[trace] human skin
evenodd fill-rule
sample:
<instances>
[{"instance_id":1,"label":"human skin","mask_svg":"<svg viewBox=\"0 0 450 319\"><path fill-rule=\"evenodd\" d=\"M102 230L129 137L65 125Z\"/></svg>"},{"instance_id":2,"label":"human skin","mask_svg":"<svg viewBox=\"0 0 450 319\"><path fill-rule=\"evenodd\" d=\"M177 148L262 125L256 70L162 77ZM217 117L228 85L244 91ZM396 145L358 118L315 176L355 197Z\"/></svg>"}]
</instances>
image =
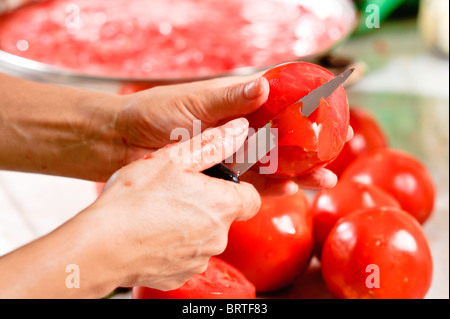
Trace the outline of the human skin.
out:
<instances>
[{"instance_id":1,"label":"human skin","mask_svg":"<svg viewBox=\"0 0 450 319\"><path fill-rule=\"evenodd\" d=\"M234 153L247 137L248 122L240 117L255 110L267 99L269 87L266 80L258 76L223 78L193 83L159 87L126 96L84 91L42 84L0 75L0 169L56 175L109 183L103 194L90 206L52 232L0 258L0 298L99 298L119 286L145 286L165 290L177 288L192 276L203 271L210 256L220 254L225 247L229 225L235 220L245 220L257 213L260 203L259 195L272 196L293 194L299 187L308 188L333 187L337 177L325 169L318 170L309 175L291 179L274 179L251 172L246 173L238 184L205 176L200 172ZM170 132L177 127L192 129L192 120L201 119L203 129L229 124L205 132L195 138L207 137L202 150L221 150L206 163L202 161L183 163L175 162L170 152L184 144L170 141ZM80 288L70 289L66 287L66 266L78 265L80 272ZM216 131L221 138L210 139ZM199 151L194 149L192 155L195 159Z\"/></svg>"},{"instance_id":2,"label":"human skin","mask_svg":"<svg viewBox=\"0 0 450 319\"><path fill-rule=\"evenodd\" d=\"M229 77L191 83L157 87L130 95L123 96L98 92L91 92L37 83L0 74L0 103L2 107L0 114L0 169L56 175L83 179L100 182L104 182L116 171L123 166L174 141L170 139L170 133L175 128L186 128L192 134L192 120L200 120L204 129L220 124L228 120L249 114L258 108L267 100L269 88L267 81L258 75L242 77ZM295 192L298 186L310 189L317 189L333 187L337 180L336 175L325 169L319 169L311 174L291 179L275 179L252 172L247 172L242 178L253 183L262 195L281 195Z\"/></svg>"},{"instance_id":3,"label":"human skin","mask_svg":"<svg viewBox=\"0 0 450 319\"><path fill-rule=\"evenodd\" d=\"M245 119L237 119L194 138L206 141L201 148L182 155L194 160L180 162L172 156L173 149L182 148L182 143L158 150L152 154L151 158L138 160L116 172L103 193L92 205L54 231L0 258L0 298L99 298L119 286L146 286L167 291L177 288L194 275L204 271L210 257L221 253L226 247L228 229L234 220L246 220L258 212L260 205L260 196L252 185L244 182L238 184L205 176L201 171L231 155L243 144L247 135L248 123ZM80 272L80 288L71 288L65 285L69 275L66 270L67 265L77 265ZM217 138L210 140L207 134L213 134L215 129ZM211 150L223 150L223 152L211 152Z\"/></svg>"}]
</instances>

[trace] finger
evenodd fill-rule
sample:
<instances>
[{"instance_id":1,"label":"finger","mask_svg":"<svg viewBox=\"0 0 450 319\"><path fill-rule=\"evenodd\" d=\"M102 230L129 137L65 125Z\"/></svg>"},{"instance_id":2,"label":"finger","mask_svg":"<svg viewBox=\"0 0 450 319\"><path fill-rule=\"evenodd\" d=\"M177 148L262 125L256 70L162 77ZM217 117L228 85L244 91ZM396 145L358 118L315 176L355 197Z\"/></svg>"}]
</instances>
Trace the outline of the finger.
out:
<instances>
[{"instance_id":1,"label":"finger","mask_svg":"<svg viewBox=\"0 0 450 319\"><path fill-rule=\"evenodd\" d=\"M354 131L351 125L350 127L349 125L346 138L346 142L350 141L353 137L354 135Z\"/></svg>"},{"instance_id":2,"label":"finger","mask_svg":"<svg viewBox=\"0 0 450 319\"><path fill-rule=\"evenodd\" d=\"M208 123L216 123L223 119L239 117L253 112L266 102L269 94L269 82L263 77L259 77L253 76L242 78L235 77L231 78L222 78L196 83L199 87L197 94L199 95L200 103L193 105L189 105L188 108L194 115Z\"/></svg>"},{"instance_id":3,"label":"finger","mask_svg":"<svg viewBox=\"0 0 450 319\"><path fill-rule=\"evenodd\" d=\"M237 214L235 220L238 221L243 221L247 220L251 218L257 214L261 206L261 198L258 192L253 185L245 182L242 182L238 184L232 183L227 183L227 187L233 187L239 201Z\"/></svg>"},{"instance_id":4,"label":"finger","mask_svg":"<svg viewBox=\"0 0 450 319\"><path fill-rule=\"evenodd\" d=\"M267 177L252 171L248 171L241 177L241 181L247 182L253 185L257 190L261 196L268 197L289 196L295 194L298 190L299 186L295 182L290 179L282 179Z\"/></svg>"},{"instance_id":5,"label":"finger","mask_svg":"<svg viewBox=\"0 0 450 319\"><path fill-rule=\"evenodd\" d=\"M315 190L327 188L333 188L336 184L338 179L336 175L331 171L325 168L321 168L316 170L309 174L302 176L296 177L294 180L300 188L307 189Z\"/></svg>"},{"instance_id":6,"label":"finger","mask_svg":"<svg viewBox=\"0 0 450 319\"><path fill-rule=\"evenodd\" d=\"M197 172L202 171L219 163L233 154L242 146L246 139L248 132L248 121L244 118L238 118L218 127L209 129L198 135L188 141L182 143L178 143L169 148L164 149L169 152L170 160L174 163L184 165L186 170Z\"/></svg>"}]
</instances>

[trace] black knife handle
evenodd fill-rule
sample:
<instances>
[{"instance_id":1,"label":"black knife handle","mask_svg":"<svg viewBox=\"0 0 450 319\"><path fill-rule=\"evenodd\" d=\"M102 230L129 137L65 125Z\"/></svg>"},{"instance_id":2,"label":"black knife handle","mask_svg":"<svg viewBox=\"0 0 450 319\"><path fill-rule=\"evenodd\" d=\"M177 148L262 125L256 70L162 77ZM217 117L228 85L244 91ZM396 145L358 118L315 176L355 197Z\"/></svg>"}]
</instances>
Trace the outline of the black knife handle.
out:
<instances>
[{"instance_id":1,"label":"black knife handle","mask_svg":"<svg viewBox=\"0 0 450 319\"><path fill-rule=\"evenodd\" d=\"M202 173L208 176L217 178L237 183L241 182L238 176L231 170L222 163L219 163L203 171Z\"/></svg>"}]
</instances>

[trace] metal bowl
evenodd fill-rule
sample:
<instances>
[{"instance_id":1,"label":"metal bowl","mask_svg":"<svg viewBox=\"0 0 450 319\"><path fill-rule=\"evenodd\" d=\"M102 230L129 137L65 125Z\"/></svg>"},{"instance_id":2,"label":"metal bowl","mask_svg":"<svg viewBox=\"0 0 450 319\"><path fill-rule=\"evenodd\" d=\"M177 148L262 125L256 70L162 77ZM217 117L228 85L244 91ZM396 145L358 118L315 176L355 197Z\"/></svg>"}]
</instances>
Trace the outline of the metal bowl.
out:
<instances>
[{"instance_id":1,"label":"metal bowl","mask_svg":"<svg viewBox=\"0 0 450 319\"><path fill-rule=\"evenodd\" d=\"M14 76L46 83L70 86L94 90L99 90L112 92L116 92L123 84L139 82L149 86L163 85L202 80L217 77L237 75L246 75L265 70L275 65L269 65L262 67L249 66L235 69L225 73L207 75L209 76L174 78L126 78L88 75L65 69L25 58L0 50L0 71ZM333 42L325 49L310 55L301 57L294 57L288 61L280 61L276 64L292 61L305 61L314 62L320 57L325 55L350 36L357 26L358 16L353 2L349 0L334 0L340 4L348 17L348 29L340 38Z\"/></svg>"}]
</instances>

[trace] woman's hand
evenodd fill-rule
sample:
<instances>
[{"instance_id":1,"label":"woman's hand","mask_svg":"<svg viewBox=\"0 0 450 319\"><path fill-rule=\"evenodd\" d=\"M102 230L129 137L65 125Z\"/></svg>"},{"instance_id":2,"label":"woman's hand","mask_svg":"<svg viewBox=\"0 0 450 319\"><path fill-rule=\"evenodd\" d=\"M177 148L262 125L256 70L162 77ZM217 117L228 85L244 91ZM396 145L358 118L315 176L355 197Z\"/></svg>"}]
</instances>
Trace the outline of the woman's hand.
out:
<instances>
[{"instance_id":1,"label":"woman's hand","mask_svg":"<svg viewBox=\"0 0 450 319\"><path fill-rule=\"evenodd\" d=\"M193 120L201 120L200 131L253 112L267 100L269 92L269 86L266 79L257 75L242 77L230 77L190 83L157 87L137 93L124 96L70 89L23 80L0 74L0 103L2 107L0 114L0 169L57 175L104 182L116 171L125 165L173 142L170 138L173 129L184 128L193 136L194 131ZM337 179L333 173L325 169L320 169L309 175L291 179L274 179L267 175L260 175L249 171L241 178L253 183L263 196L292 194L299 186L303 188L322 188L333 187Z\"/></svg>"},{"instance_id":2,"label":"woman's hand","mask_svg":"<svg viewBox=\"0 0 450 319\"><path fill-rule=\"evenodd\" d=\"M157 87L129 95L124 96L124 106L120 114L118 122L118 130L122 132L125 149L125 162L129 163L136 159L142 158L146 154L174 142L170 137L172 130L179 128L186 128L192 136L193 132L193 120L200 120L202 125L201 130L212 127L226 120L246 115L256 110L267 100L269 92L269 84L265 78L256 75L244 77L231 77L184 84ZM319 169L311 174L291 179L277 179L249 171L242 176L242 180L251 182L263 196L277 196L293 194L297 191L298 187L312 189L333 187L337 181L336 175L327 169ZM348 139L352 137L353 132L350 127Z\"/></svg>"},{"instance_id":3,"label":"woman's hand","mask_svg":"<svg viewBox=\"0 0 450 319\"><path fill-rule=\"evenodd\" d=\"M239 184L206 176L200 172L232 155L243 143L247 135L248 123L245 119L236 119L223 126L209 130L189 141L172 145L154 152L150 158L138 160L116 172L107 184L103 193L93 206L92 217L100 223L107 221L107 232L114 230L115 253L118 257L117 262L121 265L123 281L119 283L123 286L143 285L163 290L173 289L180 286L192 276L205 270L210 257L221 253L226 247L228 230L233 220L245 220L257 213L260 205L259 195L252 185L243 182ZM195 150L195 144L201 148ZM188 153L186 147L192 149Z\"/></svg>"},{"instance_id":4,"label":"woman's hand","mask_svg":"<svg viewBox=\"0 0 450 319\"><path fill-rule=\"evenodd\" d=\"M245 142L249 123L244 119L236 119L222 126L207 131L191 140L158 150L146 159L137 160L114 173L101 196L89 207L53 232L5 256L0 258L0 272L9 276L0 276L0 297L38 297L45 296L51 298L82 297L102 297L118 286L146 286L163 290L176 289L194 275L203 272L206 268L210 257L221 253L226 247L229 228L233 221L249 219L258 212L260 205L259 194L252 185L244 182L238 184L204 175L202 171L220 162L235 152ZM67 288L67 265L76 266L80 273L79 288Z\"/></svg>"}]
</instances>

